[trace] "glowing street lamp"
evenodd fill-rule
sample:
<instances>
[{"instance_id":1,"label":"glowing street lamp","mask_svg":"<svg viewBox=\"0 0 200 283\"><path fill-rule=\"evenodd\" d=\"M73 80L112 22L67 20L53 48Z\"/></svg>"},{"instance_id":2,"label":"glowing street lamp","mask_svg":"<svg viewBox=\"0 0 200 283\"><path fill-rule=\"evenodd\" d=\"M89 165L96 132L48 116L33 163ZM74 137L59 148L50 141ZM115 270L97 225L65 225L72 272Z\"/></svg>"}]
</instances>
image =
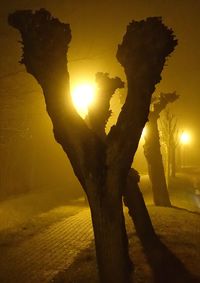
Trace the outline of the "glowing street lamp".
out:
<instances>
[{"instance_id":1,"label":"glowing street lamp","mask_svg":"<svg viewBox=\"0 0 200 283\"><path fill-rule=\"evenodd\" d=\"M190 143L191 141L191 136L188 132L184 131L184 133L183 131L180 137L180 140L181 144L185 145Z\"/></svg>"},{"instance_id":2,"label":"glowing street lamp","mask_svg":"<svg viewBox=\"0 0 200 283\"><path fill-rule=\"evenodd\" d=\"M72 100L75 107L80 116L81 116L83 117L84 119L88 112L88 108L94 101L95 97L96 87L94 84L90 83L82 83L84 84L79 84L75 86L72 90Z\"/></svg>"}]
</instances>

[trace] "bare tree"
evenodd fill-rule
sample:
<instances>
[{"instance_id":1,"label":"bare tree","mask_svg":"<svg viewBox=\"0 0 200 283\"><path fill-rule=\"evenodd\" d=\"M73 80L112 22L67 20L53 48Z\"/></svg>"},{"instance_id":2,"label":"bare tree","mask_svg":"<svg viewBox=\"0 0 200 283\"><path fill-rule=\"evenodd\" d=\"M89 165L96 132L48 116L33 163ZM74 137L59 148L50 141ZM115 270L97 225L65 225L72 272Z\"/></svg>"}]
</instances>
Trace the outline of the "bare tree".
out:
<instances>
[{"instance_id":1,"label":"bare tree","mask_svg":"<svg viewBox=\"0 0 200 283\"><path fill-rule=\"evenodd\" d=\"M160 116L161 111L163 111L167 105L171 102L175 101L179 96L174 92L172 93L161 93L157 100L153 102L152 107L153 108L149 115L149 120L146 126L147 130L147 134L145 136L144 153L147 161L148 167L149 176L152 186L153 198L155 205L164 206L171 206L170 198L168 193L164 167L162 157L160 146L160 141L158 125L158 120Z\"/></svg>"},{"instance_id":2,"label":"bare tree","mask_svg":"<svg viewBox=\"0 0 200 283\"><path fill-rule=\"evenodd\" d=\"M176 173L177 162L176 161L176 150L180 145L179 137L180 131L179 127L178 126L177 117L173 114L171 112L168 108L167 110L165 110L162 116L159 121L160 123L161 136L161 140L165 148L166 154L166 167L168 183L169 183L171 177L175 177Z\"/></svg>"},{"instance_id":3,"label":"bare tree","mask_svg":"<svg viewBox=\"0 0 200 283\"><path fill-rule=\"evenodd\" d=\"M140 22L133 21L128 26L122 42L118 47L117 58L124 68L128 85L128 92L126 100L118 119L117 124L113 126L106 137L102 132L102 128L105 127L106 116L103 111L98 115L102 115L97 124L92 118L92 109L89 113L91 129L86 124L76 112L71 101L69 86L69 75L67 67L67 59L66 55L71 37L71 32L68 24L61 23L44 10L34 12L28 11L19 11L9 16L9 23L21 32L24 53L21 63L25 64L27 71L34 76L42 88L46 104L46 108L53 124L54 137L69 157L75 174L79 180L88 198L92 217L98 266L101 283L130 283L130 270L127 265L129 261L126 230L125 228L122 201L123 192L126 187L127 178L138 144L142 130L148 118L151 97L156 85L161 79L160 75L168 55L173 51L176 44L172 31L162 24L161 19L156 17L148 18ZM107 80L106 89L102 89L105 96L105 103L109 102L109 95L116 89L121 87L121 81L117 78Z\"/></svg>"}]
</instances>

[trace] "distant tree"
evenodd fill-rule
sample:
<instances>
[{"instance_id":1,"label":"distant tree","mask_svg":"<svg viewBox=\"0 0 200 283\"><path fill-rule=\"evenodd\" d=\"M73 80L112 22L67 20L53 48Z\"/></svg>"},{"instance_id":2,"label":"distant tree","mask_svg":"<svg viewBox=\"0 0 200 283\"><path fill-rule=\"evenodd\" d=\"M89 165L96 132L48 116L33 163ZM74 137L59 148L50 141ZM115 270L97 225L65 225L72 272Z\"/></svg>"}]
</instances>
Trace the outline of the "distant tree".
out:
<instances>
[{"instance_id":1,"label":"distant tree","mask_svg":"<svg viewBox=\"0 0 200 283\"><path fill-rule=\"evenodd\" d=\"M171 177L175 177L176 175L176 169L177 165L176 158L176 151L180 144L179 142L179 138L180 130L178 126L177 118L174 114L173 115L169 109L166 109L163 113L163 114L159 121L160 122L161 140L163 145L164 145L166 152L166 167L168 183L169 183Z\"/></svg>"},{"instance_id":2,"label":"distant tree","mask_svg":"<svg viewBox=\"0 0 200 283\"><path fill-rule=\"evenodd\" d=\"M99 76L105 81L102 85L102 91L100 98L102 102L98 121L95 111L89 110L90 129L74 109L70 95L69 78L66 55L71 37L70 25L61 23L50 15L51 14L43 9L34 13L30 11L19 11L9 16L9 23L21 32L24 53L21 63L25 64L27 71L34 76L42 88L46 104L47 111L52 121L55 138L69 157L75 174L79 180L88 198L92 218L95 240L97 260L101 283L126 283L131 282L129 263L128 244L123 212L122 197L127 187L127 179L143 128L148 118L151 97L156 85L161 79L160 75L168 55L173 51L176 44L172 31L163 25L160 18L154 17L139 22L133 21L128 26L122 42L118 47L117 59L124 68L128 85L128 92L126 100L115 126L113 126L107 136L103 132L108 115L107 111L110 98L117 88L122 87L122 81L118 78L111 79L105 74Z\"/></svg>"},{"instance_id":3,"label":"distant tree","mask_svg":"<svg viewBox=\"0 0 200 283\"><path fill-rule=\"evenodd\" d=\"M146 134L144 138L145 140L144 149L144 153L147 161L149 177L151 182L154 204L160 206L171 206L165 175L165 172L162 158L160 141L158 125L158 120L160 116L161 111L163 111L169 103L174 102L179 96L174 92L172 93L161 93L156 101L152 102L152 109L149 114L149 120L146 126Z\"/></svg>"}]
</instances>

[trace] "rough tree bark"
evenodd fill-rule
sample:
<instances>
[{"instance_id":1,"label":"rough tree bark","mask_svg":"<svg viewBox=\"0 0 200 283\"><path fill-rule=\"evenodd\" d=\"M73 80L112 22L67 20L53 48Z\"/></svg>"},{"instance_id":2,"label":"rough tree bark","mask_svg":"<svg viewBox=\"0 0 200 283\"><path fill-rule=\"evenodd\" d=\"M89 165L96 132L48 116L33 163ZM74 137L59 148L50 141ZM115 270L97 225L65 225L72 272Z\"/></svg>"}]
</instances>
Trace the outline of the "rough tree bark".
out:
<instances>
[{"instance_id":1,"label":"rough tree bark","mask_svg":"<svg viewBox=\"0 0 200 283\"><path fill-rule=\"evenodd\" d=\"M146 126L147 130L147 134L145 136L144 153L147 161L148 167L149 178L150 178L152 188L153 198L155 205L160 206L171 206L165 175L161 151L160 146L160 141L158 125L158 120L160 116L161 111L165 109L168 103L175 101L179 96L174 92L172 93L161 93L158 99L158 101L153 104L153 109L149 115L149 120Z\"/></svg>"},{"instance_id":2,"label":"rough tree bark","mask_svg":"<svg viewBox=\"0 0 200 283\"><path fill-rule=\"evenodd\" d=\"M21 32L24 53L22 61L29 73L33 75L42 87L47 111L52 121L55 139L60 143L70 160L75 173L87 195L91 211L95 240L97 260L101 283L130 283L130 271L128 267L127 242L124 237L125 231L122 203L122 194L127 178L143 127L147 121L151 96L155 88L155 84L161 80L160 74L165 63L166 58L173 50L176 44L172 31L163 25L160 18L149 18L144 21L130 23L122 43L118 48L117 57L125 70L128 83L128 93L126 101L120 114L117 123L111 130L104 140L91 129L86 124L76 112L72 104L69 92L69 78L66 55L71 36L69 25L61 23L50 15L46 10L41 10L34 13L30 11L18 11L9 16L9 23Z\"/></svg>"},{"instance_id":3,"label":"rough tree bark","mask_svg":"<svg viewBox=\"0 0 200 283\"><path fill-rule=\"evenodd\" d=\"M127 181L127 185L124 191L124 203L128 208L130 217L132 218L136 231L137 234L145 250L149 250L159 242L159 240L156 234L154 229L147 209L144 201L143 196L140 190L139 185L140 178L138 172L134 169L132 167L129 173Z\"/></svg>"},{"instance_id":4,"label":"rough tree bark","mask_svg":"<svg viewBox=\"0 0 200 283\"><path fill-rule=\"evenodd\" d=\"M131 217L137 233L145 249L146 247L151 248L153 243L158 241L153 227L141 192L139 186L139 175L134 169L130 169L127 180L127 183L123 190L124 203L128 208L130 217ZM94 105L94 104L90 107L87 119L88 124L99 137L104 141L106 140L105 126L112 113L110 106L110 100L116 89L124 87L124 84L118 77L114 78L109 78L108 73L96 73L96 83L98 86L98 92L96 98L98 104ZM128 242L127 236L125 231L124 238L126 247ZM132 264L129 259L129 265L131 268Z\"/></svg>"}]
</instances>

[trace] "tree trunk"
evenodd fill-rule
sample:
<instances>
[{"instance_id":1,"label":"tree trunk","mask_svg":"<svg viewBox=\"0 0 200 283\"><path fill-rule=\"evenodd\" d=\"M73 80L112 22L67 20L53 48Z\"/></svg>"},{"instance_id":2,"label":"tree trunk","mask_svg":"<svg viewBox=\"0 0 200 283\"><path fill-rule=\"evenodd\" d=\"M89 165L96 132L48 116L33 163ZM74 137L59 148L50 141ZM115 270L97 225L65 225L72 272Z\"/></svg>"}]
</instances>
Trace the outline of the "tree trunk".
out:
<instances>
[{"instance_id":1,"label":"tree trunk","mask_svg":"<svg viewBox=\"0 0 200 283\"><path fill-rule=\"evenodd\" d=\"M176 148L174 144L173 143L171 150L171 177L175 178L176 176Z\"/></svg>"},{"instance_id":2,"label":"tree trunk","mask_svg":"<svg viewBox=\"0 0 200 283\"><path fill-rule=\"evenodd\" d=\"M148 166L149 177L151 182L152 188L153 198L155 205L160 206L171 206L171 204L168 193L166 181L164 169L161 152L160 150L159 133L157 123L157 119L153 117L150 117L149 120L147 128L147 134L145 138L144 151Z\"/></svg>"},{"instance_id":3,"label":"tree trunk","mask_svg":"<svg viewBox=\"0 0 200 283\"><path fill-rule=\"evenodd\" d=\"M158 162L156 160L150 164L148 164L148 168L149 176L152 186L153 198L155 205L160 206L167 206L167 207L171 206L171 202L170 201L166 183L163 165L163 163L161 168L159 164L158 166Z\"/></svg>"},{"instance_id":4,"label":"tree trunk","mask_svg":"<svg viewBox=\"0 0 200 283\"><path fill-rule=\"evenodd\" d=\"M126 189L124 191L124 200L125 206L127 206L129 210L129 214L132 219L135 226L136 232L142 244L145 249L149 249L153 246L154 246L158 239L154 230L149 214L147 209L141 192L138 184L139 180L139 176L137 172L133 169L131 169L131 170L128 177Z\"/></svg>"},{"instance_id":5,"label":"tree trunk","mask_svg":"<svg viewBox=\"0 0 200 283\"><path fill-rule=\"evenodd\" d=\"M116 196L116 190L113 194L109 188L104 192L106 193L100 196L95 193L97 191L96 188L89 188L88 198L91 211L95 240L96 252L98 266L99 270L100 282L105 283L127 283L131 282L131 262L128 253L128 242L125 225L123 211L121 196L120 195Z\"/></svg>"},{"instance_id":6,"label":"tree trunk","mask_svg":"<svg viewBox=\"0 0 200 283\"><path fill-rule=\"evenodd\" d=\"M70 160L75 173L87 194L91 210L95 239L98 266L99 266L100 279L102 283L131 283L128 261L127 241L124 223L122 203L122 189L126 184L126 178L132 163L142 130L147 120L152 93L155 89L155 85L161 80L160 74L165 63L166 58L174 49L177 42L174 38L172 30L163 25L160 18L151 17L144 21L138 22L134 21L127 27L127 31L123 39L122 44L118 46L117 59L124 68L127 79L128 89L127 98L116 124L111 130L106 138L106 143L102 141L94 132L90 130L74 109L70 95L69 77L66 55L71 38L70 26L52 17L48 11L42 9L34 13L30 10L18 11L10 15L8 19L10 25L21 31L24 54L21 61L26 67L27 71L35 77L43 89L47 111L53 124L55 140L60 143Z\"/></svg>"}]
</instances>

